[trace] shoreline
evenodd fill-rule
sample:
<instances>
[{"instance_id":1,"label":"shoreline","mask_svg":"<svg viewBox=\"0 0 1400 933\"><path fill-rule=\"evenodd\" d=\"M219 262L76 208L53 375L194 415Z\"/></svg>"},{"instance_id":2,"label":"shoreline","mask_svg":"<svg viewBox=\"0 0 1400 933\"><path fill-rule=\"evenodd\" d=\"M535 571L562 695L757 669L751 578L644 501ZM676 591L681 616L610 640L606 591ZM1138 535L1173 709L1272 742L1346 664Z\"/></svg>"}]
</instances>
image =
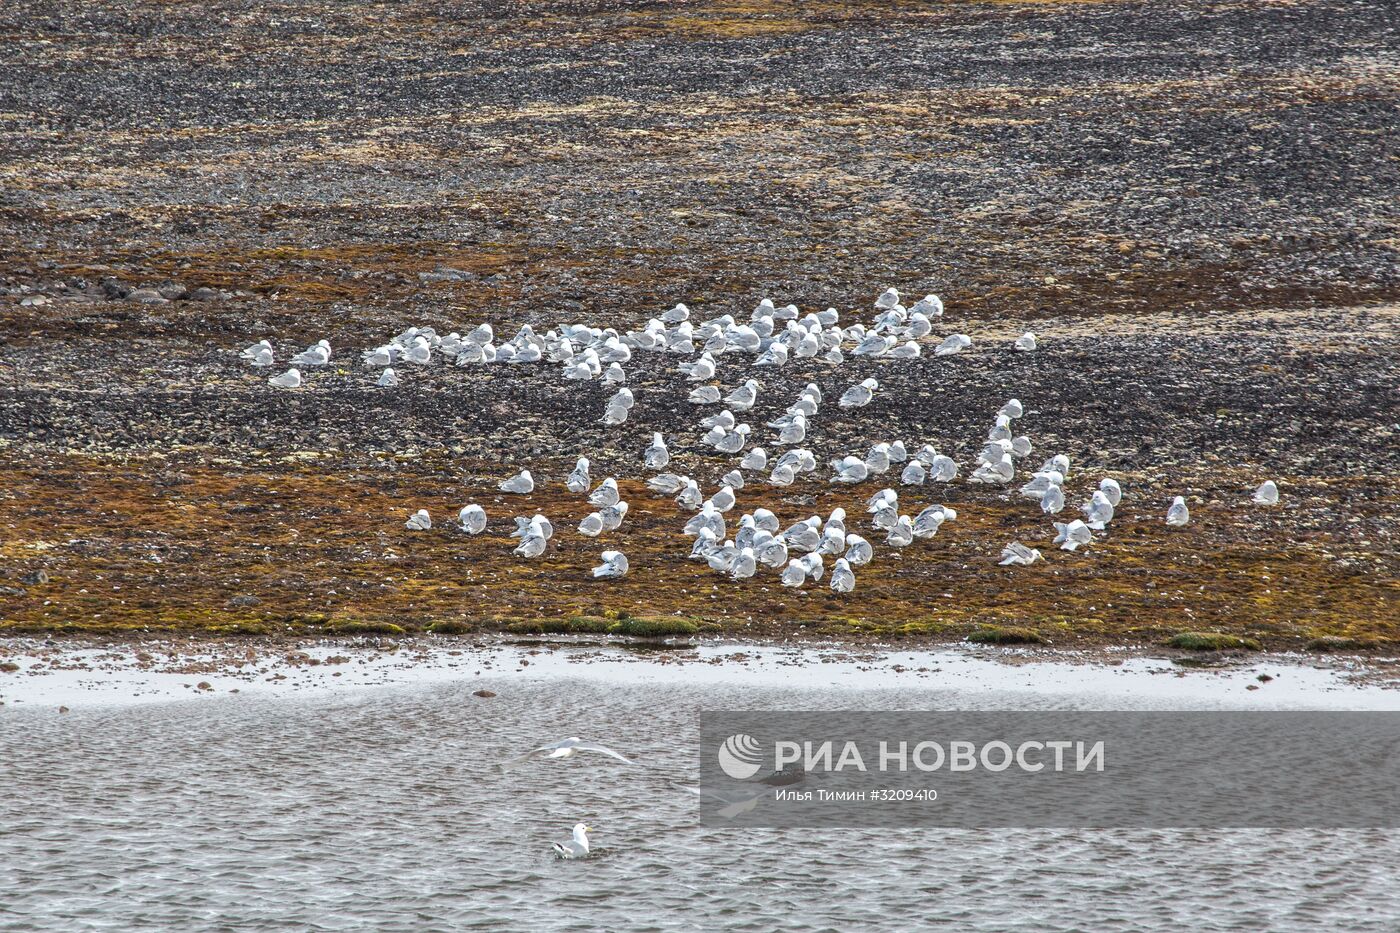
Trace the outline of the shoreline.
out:
<instances>
[{"instance_id":1,"label":"shoreline","mask_svg":"<svg viewBox=\"0 0 1400 933\"><path fill-rule=\"evenodd\" d=\"M959 694L987 692L1097 694L1110 704L1214 703L1257 708L1288 706L1357 709L1400 709L1400 666L1391 659L1346 655L1319 657L1258 652L1190 654L1137 647L1069 651L1027 647L859 645L763 640L629 643L562 637L529 639L485 638L371 640L317 639L280 642L235 640L62 641L16 638L0 640L0 651L19 669L0 674L0 706L6 711L109 707L233 696L301 697L373 689L456 685L496 692L523 681L605 678L609 683L709 682L820 687L952 690Z\"/></svg>"}]
</instances>

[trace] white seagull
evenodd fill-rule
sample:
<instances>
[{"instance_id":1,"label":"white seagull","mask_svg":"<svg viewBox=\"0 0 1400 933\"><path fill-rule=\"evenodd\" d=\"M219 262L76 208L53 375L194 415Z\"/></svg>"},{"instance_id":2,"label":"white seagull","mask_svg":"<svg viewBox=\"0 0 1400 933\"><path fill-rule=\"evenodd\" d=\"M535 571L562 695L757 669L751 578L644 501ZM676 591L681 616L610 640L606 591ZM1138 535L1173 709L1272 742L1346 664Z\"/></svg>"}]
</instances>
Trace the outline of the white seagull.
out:
<instances>
[{"instance_id":1,"label":"white seagull","mask_svg":"<svg viewBox=\"0 0 1400 933\"><path fill-rule=\"evenodd\" d=\"M849 593L855 588L855 576L847 559L841 557L836 562L831 574L830 588L834 591L840 593Z\"/></svg>"},{"instance_id":2,"label":"white seagull","mask_svg":"<svg viewBox=\"0 0 1400 933\"><path fill-rule=\"evenodd\" d=\"M539 758L550 759L565 759L573 757L581 752L592 752L609 756L629 765L635 762L616 751L598 743L586 742L578 737L569 737L548 745L541 746L499 764L498 768L502 770L517 766L527 761Z\"/></svg>"},{"instance_id":3,"label":"white seagull","mask_svg":"<svg viewBox=\"0 0 1400 933\"><path fill-rule=\"evenodd\" d=\"M534 490L534 482L530 472L527 468L515 476L501 482L498 487L503 492L519 494L528 494Z\"/></svg>"},{"instance_id":4,"label":"white seagull","mask_svg":"<svg viewBox=\"0 0 1400 933\"><path fill-rule=\"evenodd\" d=\"M482 507L476 504L469 504L460 510L458 518L462 528L466 533L474 535L479 533L485 529L487 522L487 517Z\"/></svg>"},{"instance_id":5,"label":"white seagull","mask_svg":"<svg viewBox=\"0 0 1400 933\"><path fill-rule=\"evenodd\" d=\"M628 572L629 566L628 560L622 552L613 550L602 551L601 557L604 563L592 569L593 578L618 578L623 576Z\"/></svg>"},{"instance_id":6,"label":"white seagull","mask_svg":"<svg viewBox=\"0 0 1400 933\"><path fill-rule=\"evenodd\" d=\"M646 468L652 470L659 470L668 465L670 458L669 452L662 434L654 431L651 444L646 450L644 455Z\"/></svg>"},{"instance_id":7,"label":"white seagull","mask_svg":"<svg viewBox=\"0 0 1400 933\"><path fill-rule=\"evenodd\" d=\"M857 385L849 388L843 394L838 404L843 408L859 408L870 404L874 393L879 387L878 379L868 378Z\"/></svg>"},{"instance_id":8,"label":"white seagull","mask_svg":"<svg viewBox=\"0 0 1400 933\"><path fill-rule=\"evenodd\" d=\"M269 378L268 382L275 387L293 389L302 386L302 376L298 369L291 368L283 374Z\"/></svg>"},{"instance_id":9,"label":"white seagull","mask_svg":"<svg viewBox=\"0 0 1400 933\"><path fill-rule=\"evenodd\" d=\"M1027 566L1042 558L1041 551L1029 548L1019 542L1012 542L1004 547L1001 553L1001 559L999 563L1002 566L1014 565L1021 566Z\"/></svg>"},{"instance_id":10,"label":"white seagull","mask_svg":"<svg viewBox=\"0 0 1400 933\"><path fill-rule=\"evenodd\" d=\"M1058 522L1053 523L1057 533L1053 543L1060 545L1062 550L1075 551L1081 546L1092 542L1092 531L1082 520L1076 519L1067 524Z\"/></svg>"},{"instance_id":11,"label":"white seagull","mask_svg":"<svg viewBox=\"0 0 1400 933\"><path fill-rule=\"evenodd\" d=\"M570 492L581 493L587 491L591 484L590 467L590 460L586 457L580 457L576 462L576 466L567 478L566 485Z\"/></svg>"},{"instance_id":12,"label":"white seagull","mask_svg":"<svg viewBox=\"0 0 1400 933\"><path fill-rule=\"evenodd\" d=\"M592 829L581 822L574 825L571 841L564 843L553 843L552 847L558 859L581 859L589 856L590 850L587 834Z\"/></svg>"},{"instance_id":13,"label":"white seagull","mask_svg":"<svg viewBox=\"0 0 1400 933\"><path fill-rule=\"evenodd\" d=\"M1177 496L1173 500L1168 510L1166 518L1166 524L1173 527L1183 527L1187 525L1190 519L1190 513L1183 496Z\"/></svg>"}]
</instances>

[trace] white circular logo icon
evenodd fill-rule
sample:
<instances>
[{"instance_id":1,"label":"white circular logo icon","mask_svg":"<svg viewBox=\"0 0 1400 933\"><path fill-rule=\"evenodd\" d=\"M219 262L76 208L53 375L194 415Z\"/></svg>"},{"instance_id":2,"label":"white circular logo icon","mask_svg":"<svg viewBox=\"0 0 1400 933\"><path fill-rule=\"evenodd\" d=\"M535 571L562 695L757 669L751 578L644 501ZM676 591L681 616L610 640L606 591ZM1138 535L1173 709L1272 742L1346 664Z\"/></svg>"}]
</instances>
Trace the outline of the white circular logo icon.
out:
<instances>
[{"instance_id":1,"label":"white circular logo icon","mask_svg":"<svg viewBox=\"0 0 1400 933\"><path fill-rule=\"evenodd\" d=\"M723 742L717 753L718 762L722 771L728 776L737 780L746 780L754 776L760 769L761 747L759 741L747 734L740 733L732 735Z\"/></svg>"}]
</instances>

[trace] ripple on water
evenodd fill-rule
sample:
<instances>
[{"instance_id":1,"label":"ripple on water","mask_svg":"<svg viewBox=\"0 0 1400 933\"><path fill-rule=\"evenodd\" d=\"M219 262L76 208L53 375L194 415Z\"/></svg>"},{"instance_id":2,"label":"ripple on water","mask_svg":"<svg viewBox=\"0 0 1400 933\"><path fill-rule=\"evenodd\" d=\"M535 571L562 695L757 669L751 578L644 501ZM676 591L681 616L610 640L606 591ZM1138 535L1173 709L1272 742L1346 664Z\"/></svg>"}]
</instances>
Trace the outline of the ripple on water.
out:
<instances>
[{"instance_id":1,"label":"ripple on water","mask_svg":"<svg viewBox=\"0 0 1400 933\"><path fill-rule=\"evenodd\" d=\"M694 800L671 787L694 768L693 738L699 708L948 708L959 697L923 689L829 692L754 685L614 685L593 681L495 684L501 696L486 703L471 696L479 680L466 684L292 700L256 697L6 717L0 738L6 793L0 800L1 924L13 929L98 930L229 928L256 930L827 930L944 928L987 931L1304 929L1395 930L1400 919L1386 868L1400 856L1400 834L1380 831L1064 831L1048 830L768 831L708 829L695 825ZM567 734L599 736L646 759L655 768L627 770L590 757L496 773L492 763L516 750ZM548 848L582 818L594 826L595 859L557 863ZM1017 706L1035 706L1034 695L1019 694ZM1040 705L1067 706L1062 694Z\"/></svg>"}]
</instances>

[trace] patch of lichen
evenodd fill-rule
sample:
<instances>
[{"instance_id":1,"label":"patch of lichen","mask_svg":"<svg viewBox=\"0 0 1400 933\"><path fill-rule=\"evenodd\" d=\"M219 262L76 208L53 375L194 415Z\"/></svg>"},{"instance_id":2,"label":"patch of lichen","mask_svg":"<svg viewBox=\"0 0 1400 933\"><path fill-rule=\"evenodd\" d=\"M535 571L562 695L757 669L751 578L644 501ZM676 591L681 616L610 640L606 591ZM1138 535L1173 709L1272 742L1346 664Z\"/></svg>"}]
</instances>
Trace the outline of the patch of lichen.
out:
<instances>
[{"instance_id":1,"label":"patch of lichen","mask_svg":"<svg viewBox=\"0 0 1400 933\"><path fill-rule=\"evenodd\" d=\"M954 642L989 627L1025 629L1061 647L1161 642L1183 631L1221 632L1276 648L1300 648L1320 638L1344 638L1386 649L1400 638L1400 575L1394 555L1340 535L1326 515L1341 512L1381 522L1400 490L1395 480L1289 480L1291 495L1309 504L1287 512L1239 505L1241 478L1220 474L1176 480L1199 491L1190 527L1169 530L1158 513L1169 498L1137 481L1108 534L1074 555L1048 547L1048 523L1032 504L1001 491L963 486L902 492L909 512L942 495L960 511L936 536L897 553L865 526L863 503L874 484L848 489L806 484L796 493L755 484L741 492L742 507L768 506L787 523L842 505L877 548L876 562L858 569L856 592L836 595L823 583L798 590L783 587L767 568L750 581L732 581L689 559L681 510L628 477L618 484L633 507L619 532L588 540L572 529L592 507L558 483L568 464L541 465L542 491L521 498L494 489L502 466L433 456L401 459L390 469L333 458L211 467L195 456L99 458L31 453L13 456L0 471L1 582L20 591L6 597L0 631L247 634L398 633L458 630L602 633L634 620L684 620L706 635ZM531 561L513 557L512 516L548 514L558 529L547 557ZM633 572L619 581L595 581L589 573L601 550L617 545L628 554ZM997 567L999 547L1013 538L1039 545L1047 556L1031 567ZM491 519L487 532L473 538L450 525L456 511L470 500L482 504ZM421 506L436 518L430 532L407 532L403 520ZM43 566L49 582L22 586L18 578Z\"/></svg>"}]
</instances>

